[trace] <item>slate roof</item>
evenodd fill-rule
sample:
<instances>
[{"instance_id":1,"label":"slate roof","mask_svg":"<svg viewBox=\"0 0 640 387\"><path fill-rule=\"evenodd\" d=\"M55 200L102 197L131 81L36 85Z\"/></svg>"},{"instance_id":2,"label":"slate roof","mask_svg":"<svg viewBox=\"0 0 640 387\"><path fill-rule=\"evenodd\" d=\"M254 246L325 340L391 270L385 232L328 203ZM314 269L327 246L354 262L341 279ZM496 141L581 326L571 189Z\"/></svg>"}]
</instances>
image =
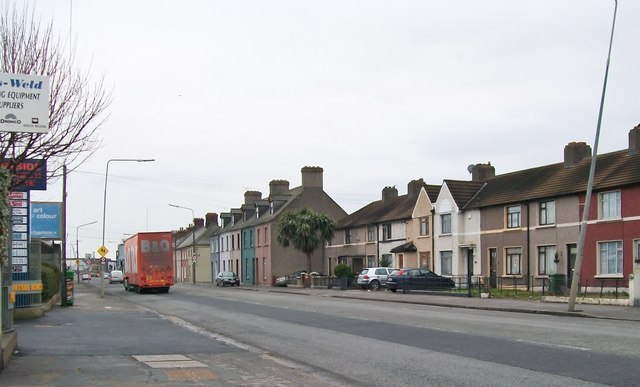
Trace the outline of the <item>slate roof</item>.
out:
<instances>
[{"instance_id":1,"label":"slate roof","mask_svg":"<svg viewBox=\"0 0 640 387\"><path fill-rule=\"evenodd\" d=\"M466 206L467 209L498 205L584 193L587 189L591 158L587 158L571 167L565 167L563 162L510 173L496 176L487 180L486 184ZM603 154L597 156L596 167L593 189L595 191L617 188L634 184L640 184L640 153L632 154L626 149L619 151Z\"/></svg>"},{"instance_id":2,"label":"slate roof","mask_svg":"<svg viewBox=\"0 0 640 387\"><path fill-rule=\"evenodd\" d=\"M464 208L467 204L478 192L482 188L485 183L481 182L467 181L453 180L445 179L444 182L447 186L455 202L459 209Z\"/></svg>"},{"instance_id":3,"label":"slate roof","mask_svg":"<svg viewBox=\"0 0 640 387\"><path fill-rule=\"evenodd\" d=\"M409 241L410 242L405 243L394 248L389 251L392 253L413 252L417 252L417 249L413 242Z\"/></svg>"},{"instance_id":4,"label":"slate roof","mask_svg":"<svg viewBox=\"0 0 640 387\"><path fill-rule=\"evenodd\" d=\"M388 221L407 219L411 218L417 199L418 198L409 198L407 194L392 199L388 199L386 203L381 200L376 201L371 203L342 219L337 225L338 229L361 226Z\"/></svg>"},{"instance_id":5,"label":"slate roof","mask_svg":"<svg viewBox=\"0 0 640 387\"><path fill-rule=\"evenodd\" d=\"M437 200L437 198L441 189L441 185L431 185L427 184L426 186L425 184L425 188L427 195L432 203L435 203Z\"/></svg>"}]
</instances>

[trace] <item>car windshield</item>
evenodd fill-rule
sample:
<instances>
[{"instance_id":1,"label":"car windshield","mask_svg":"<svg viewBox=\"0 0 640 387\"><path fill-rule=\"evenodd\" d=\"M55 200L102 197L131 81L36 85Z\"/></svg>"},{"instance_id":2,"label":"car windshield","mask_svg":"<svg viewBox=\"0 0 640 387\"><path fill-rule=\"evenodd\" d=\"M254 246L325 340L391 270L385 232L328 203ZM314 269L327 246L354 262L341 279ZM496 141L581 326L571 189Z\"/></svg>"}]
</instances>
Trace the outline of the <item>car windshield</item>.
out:
<instances>
[{"instance_id":1,"label":"car windshield","mask_svg":"<svg viewBox=\"0 0 640 387\"><path fill-rule=\"evenodd\" d=\"M363 269L360 274L363 275L368 273L369 269Z\"/></svg>"},{"instance_id":2,"label":"car windshield","mask_svg":"<svg viewBox=\"0 0 640 387\"><path fill-rule=\"evenodd\" d=\"M231 277L235 276L235 273L231 272L223 272L222 275L224 277Z\"/></svg>"}]
</instances>

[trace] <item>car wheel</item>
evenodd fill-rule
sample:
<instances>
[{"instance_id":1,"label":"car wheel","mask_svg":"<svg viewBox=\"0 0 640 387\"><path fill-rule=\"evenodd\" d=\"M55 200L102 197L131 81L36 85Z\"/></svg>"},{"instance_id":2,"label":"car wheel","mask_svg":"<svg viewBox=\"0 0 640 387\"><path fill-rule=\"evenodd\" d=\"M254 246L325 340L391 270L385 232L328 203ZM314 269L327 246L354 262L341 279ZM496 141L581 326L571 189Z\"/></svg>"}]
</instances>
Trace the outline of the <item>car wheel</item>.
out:
<instances>
[{"instance_id":1,"label":"car wheel","mask_svg":"<svg viewBox=\"0 0 640 387\"><path fill-rule=\"evenodd\" d=\"M369 287L372 290L378 290L380 287L380 282L376 280L374 280L370 282Z\"/></svg>"},{"instance_id":2,"label":"car wheel","mask_svg":"<svg viewBox=\"0 0 640 387\"><path fill-rule=\"evenodd\" d=\"M396 293L397 289L389 289L392 293Z\"/></svg>"}]
</instances>

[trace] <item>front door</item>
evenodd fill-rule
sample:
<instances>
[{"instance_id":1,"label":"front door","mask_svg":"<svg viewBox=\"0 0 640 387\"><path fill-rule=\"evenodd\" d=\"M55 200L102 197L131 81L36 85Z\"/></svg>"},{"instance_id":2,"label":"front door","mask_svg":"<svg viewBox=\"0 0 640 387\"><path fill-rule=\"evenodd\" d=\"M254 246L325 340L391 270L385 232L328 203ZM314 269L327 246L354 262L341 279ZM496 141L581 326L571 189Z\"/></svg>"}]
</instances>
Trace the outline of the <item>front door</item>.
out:
<instances>
[{"instance_id":1,"label":"front door","mask_svg":"<svg viewBox=\"0 0 640 387\"><path fill-rule=\"evenodd\" d=\"M494 248L490 248L489 251L489 261L490 259L489 265L490 273L489 271L490 279L490 287L493 288L497 288L497 250Z\"/></svg>"},{"instance_id":2,"label":"front door","mask_svg":"<svg viewBox=\"0 0 640 387\"><path fill-rule=\"evenodd\" d=\"M571 286L575 267L575 263L577 256L577 244L567 244L567 269L566 274L567 272L567 286L570 290Z\"/></svg>"}]
</instances>

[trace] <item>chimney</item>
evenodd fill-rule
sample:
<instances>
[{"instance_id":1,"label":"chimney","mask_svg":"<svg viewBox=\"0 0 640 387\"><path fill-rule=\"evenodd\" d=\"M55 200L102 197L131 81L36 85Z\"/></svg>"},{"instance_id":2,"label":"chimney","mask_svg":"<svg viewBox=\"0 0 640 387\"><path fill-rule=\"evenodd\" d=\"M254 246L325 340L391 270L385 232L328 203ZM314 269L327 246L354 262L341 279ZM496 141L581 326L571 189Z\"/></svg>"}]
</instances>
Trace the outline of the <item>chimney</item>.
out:
<instances>
[{"instance_id":1,"label":"chimney","mask_svg":"<svg viewBox=\"0 0 640 387\"><path fill-rule=\"evenodd\" d=\"M205 216L205 227L209 228L211 226L217 226L218 224L218 214L216 213L207 213Z\"/></svg>"},{"instance_id":2,"label":"chimney","mask_svg":"<svg viewBox=\"0 0 640 387\"><path fill-rule=\"evenodd\" d=\"M198 228L204 227L205 221L203 218L194 218L193 223L194 221L194 225Z\"/></svg>"},{"instance_id":3,"label":"chimney","mask_svg":"<svg viewBox=\"0 0 640 387\"><path fill-rule=\"evenodd\" d=\"M269 196L272 196L281 194L286 193L289 189L289 182L286 180L272 180L269 184L270 193Z\"/></svg>"},{"instance_id":4,"label":"chimney","mask_svg":"<svg viewBox=\"0 0 640 387\"><path fill-rule=\"evenodd\" d=\"M408 195L408 197L412 199L418 197L420 192L421 188L426 186L422 178L418 180L413 180L408 183L407 191Z\"/></svg>"},{"instance_id":5,"label":"chimney","mask_svg":"<svg viewBox=\"0 0 640 387\"><path fill-rule=\"evenodd\" d=\"M313 187L318 188L323 188L323 169L320 167L314 167L306 166L301 169L302 175L302 188L311 188Z\"/></svg>"},{"instance_id":6,"label":"chimney","mask_svg":"<svg viewBox=\"0 0 640 387\"><path fill-rule=\"evenodd\" d=\"M591 157L591 147L584 142L572 142L565 146L564 151L564 167L570 167L574 166L584 159Z\"/></svg>"},{"instance_id":7,"label":"chimney","mask_svg":"<svg viewBox=\"0 0 640 387\"><path fill-rule=\"evenodd\" d=\"M495 169L489 161L487 164L477 163L479 164L471 165L469 167L469 171L472 175L472 182L484 182L490 178L495 177Z\"/></svg>"},{"instance_id":8,"label":"chimney","mask_svg":"<svg viewBox=\"0 0 640 387\"><path fill-rule=\"evenodd\" d=\"M385 187L382 191L382 202L385 203L389 202L389 201L398 197L398 190L397 190L394 185L393 187Z\"/></svg>"},{"instance_id":9,"label":"chimney","mask_svg":"<svg viewBox=\"0 0 640 387\"><path fill-rule=\"evenodd\" d=\"M244 195L245 200L244 204L253 206L256 201L260 200L262 196L261 192L257 191L246 191Z\"/></svg>"},{"instance_id":10,"label":"chimney","mask_svg":"<svg viewBox=\"0 0 640 387\"><path fill-rule=\"evenodd\" d=\"M630 130L629 135L629 154L632 155L638 154L640 151L640 124Z\"/></svg>"}]
</instances>

